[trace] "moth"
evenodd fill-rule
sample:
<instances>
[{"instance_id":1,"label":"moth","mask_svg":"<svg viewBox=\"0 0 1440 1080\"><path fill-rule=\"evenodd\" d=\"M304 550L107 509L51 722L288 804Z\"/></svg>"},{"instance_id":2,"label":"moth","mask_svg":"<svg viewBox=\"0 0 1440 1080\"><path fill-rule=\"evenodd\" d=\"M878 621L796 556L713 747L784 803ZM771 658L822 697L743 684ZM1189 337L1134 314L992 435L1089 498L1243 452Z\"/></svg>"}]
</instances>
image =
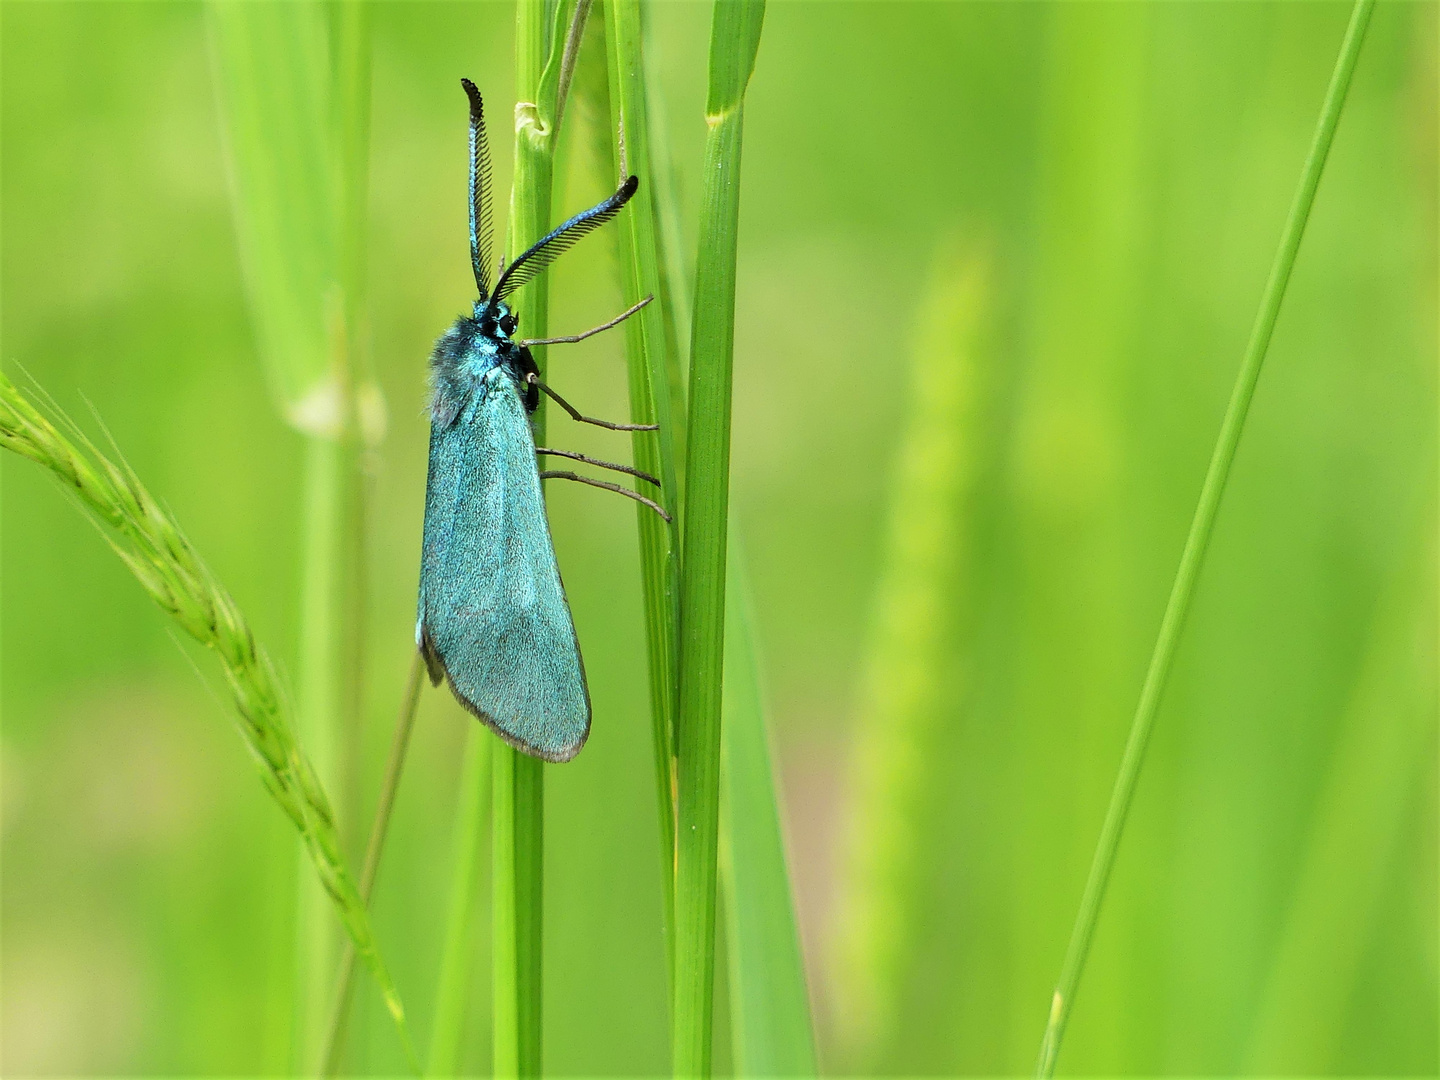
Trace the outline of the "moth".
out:
<instances>
[{"instance_id":1,"label":"moth","mask_svg":"<svg viewBox=\"0 0 1440 1080\"><path fill-rule=\"evenodd\" d=\"M555 763L571 760L585 744L591 725L591 705L577 636L553 549L541 484L546 477L575 480L625 494L670 520L660 504L626 487L570 472L540 470L539 456L558 456L630 474L658 489L660 481L633 468L535 445L530 419L544 392L574 419L618 431L655 431L657 426L613 423L583 415L542 382L530 346L576 342L620 323L650 301L650 296L608 322L583 333L561 338L517 340L517 317L505 300L584 236L613 219L637 190L638 178L630 175L609 198L561 224L498 272L492 290L487 270L492 235L491 172L481 95L472 81L461 79L470 104L469 233L472 268L478 293L470 314L461 316L436 342L430 360L430 439L416 633L416 640L433 685L444 679L459 702L514 749Z\"/></svg>"}]
</instances>

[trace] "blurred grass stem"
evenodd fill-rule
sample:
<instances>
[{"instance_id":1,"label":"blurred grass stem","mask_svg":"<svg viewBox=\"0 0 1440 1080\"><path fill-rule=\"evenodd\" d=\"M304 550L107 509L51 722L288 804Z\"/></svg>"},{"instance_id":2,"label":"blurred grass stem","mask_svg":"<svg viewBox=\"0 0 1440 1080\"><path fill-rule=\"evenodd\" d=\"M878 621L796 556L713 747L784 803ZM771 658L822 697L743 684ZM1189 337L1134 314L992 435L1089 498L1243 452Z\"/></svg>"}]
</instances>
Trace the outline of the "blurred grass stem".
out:
<instances>
[{"instance_id":1,"label":"blurred grass stem","mask_svg":"<svg viewBox=\"0 0 1440 1080\"><path fill-rule=\"evenodd\" d=\"M323 436L309 436L305 445L305 478L301 511L302 538L300 646L297 680L297 734L310 751L322 783L330 790L339 790L341 666L342 662L340 597L342 593L342 556L345 546L343 522L347 514L345 451L339 442ZM323 1040L324 1008L332 983L338 944L325 912L326 898L307 874L297 878L295 1031L291 1058L297 1071L314 1069ZM307 855L302 847L296 855L303 862Z\"/></svg>"},{"instance_id":2,"label":"blurred grass stem","mask_svg":"<svg viewBox=\"0 0 1440 1080\"><path fill-rule=\"evenodd\" d=\"M258 351L282 416L305 437L296 723L324 785L334 794L345 839L357 842L364 687L365 599L365 477L359 388L364 384L378 407L379 399L363 363L370 94L370 40L368 6L360 0L342 0L328 5L273 5L214 2L208 6L217 74L224 108L235 220ZM338 941L325 913L327 900L303 873L297 880L291 1066L302 1072L320 1060Z\"/></svg>"},{"instance_id":3,"label":"blurred grass stem","mask_svg":"<svg viewBox=\"0 0 1440 1080\"><path fill-rule=\"evenodd\" d=\"M1036 1069L1038 1077L1052 1077L1079 980L1083 971L1158 707L1213 530L1219 507L1333 138L1374 6L1374 0L1356 0L1272 269L1266 284L1258 314L1211 459L1155 645L1052 1004Z\"/></svg>"},{"instance_id":4,"label":"blurred grass stem","mask_svg":"<svg viewBox=\"0 0 1440 1080\"><path fill-rule=\"evenodd\" d=\"M359 886L360 899L368 908L412 732L423 682L424 665L418 649L413 656L405 693L393 736L374 819L367 845ZM332 1011L322 1052L322 1075L336 1076L341 1070L352 993L356 958L353 943L347 942L343 951Z\"/></svg>"},{"instance_id":5,"label":"blurred grass stem","mask_svg":"<svg viewBox=\"0 0 1440 1080\"><path fill-rule=\"evenodd\" d=\"M848 806L840 850L839 887L833 924L833 970L837 973L834 1010L837 1041L876 1067L875 1053L892 1035L899 1010L900 989L909 963L920 948L915 903L929 859L925 835L934 793L947 767L941 738L948 707L967 675L946 650L947 638L974 635L965 618L973 603L966 587L974 543L968 527L980 478L977 451L986 415L994 411L982 343L989 312L989 262L982 252L952 241L942 247L924 291L910 354L904 422L890 484L883 555L862 686L861 707L851 739L845 784Z\"/></svg>"}]
</instances>

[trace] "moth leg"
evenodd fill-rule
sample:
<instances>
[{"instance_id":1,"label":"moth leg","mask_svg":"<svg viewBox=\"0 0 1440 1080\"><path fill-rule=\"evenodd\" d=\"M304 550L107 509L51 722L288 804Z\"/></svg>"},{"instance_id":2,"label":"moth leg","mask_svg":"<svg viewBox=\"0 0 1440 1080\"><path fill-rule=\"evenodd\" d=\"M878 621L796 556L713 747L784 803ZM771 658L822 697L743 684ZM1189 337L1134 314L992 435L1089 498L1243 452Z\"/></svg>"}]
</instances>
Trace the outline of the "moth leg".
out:
<instances>
[{"instance_id":1,"label":"moth leg","mask_svg":"<svg viewBox=\"0 0 1440 1080\"><path fill-rule=\"evenodd\" d=\"M522 344L518 353L518 360L519 366L524 376L525 386L525 399L524 404L527 415L535 412L538 407L540 398L540 392L536 383L539 373L539 369L529 349Z\"/></svg>"},{"instance_id":2,"label":"moth leg","mask_svg":"<svg viewBox=\"0 0 1440 1080\"><path fill-rule=\"evenodd\" d=\"M536 454L540 456L549 455L562 457L592 465L628 474L648 482L657 487L661 486L660 481L652 476L633 467L592 458L579 453L548 448L536 448Z\"/></svg>"},{"instance_id":3,"label":"moth leg","mask_svg":"<svg viewBox=\"0 0 1440 1080\"><path fill-rule=\"evenodd\" d=\"M533 372L526 375L526 382L538 387L568 413L574 420L591 424L615 431L658 431L659 425L619 424L583 415L543 382Z\"/></svg>"},{"instance_id":4,"label":"moth leg","mask_svg":"<svg viewBox=\"0 0 1440 1080\"><path fill-rule=\"evenodd\" d=\"M568 471L541 471L539 475L541 479L564 479L576 481L622 494L652 509L668 524L672 521L671 517L663 508L653 501L623 486L587 477Z\"/></svg>"},{"instance_id":5,"label":"moth leg","mask_svg":"<svg viewBox=\"0 0 1440 1080\"><path fill-rule=\"evenodd\" d=\"M545 345L571 343L576 343L617 325L649 304L655 298L652 294L647 296L614 318L591 329L576 335L541 339L527 339L515 343L523 348L534 345Z\"/></svg>"}]
</instances>

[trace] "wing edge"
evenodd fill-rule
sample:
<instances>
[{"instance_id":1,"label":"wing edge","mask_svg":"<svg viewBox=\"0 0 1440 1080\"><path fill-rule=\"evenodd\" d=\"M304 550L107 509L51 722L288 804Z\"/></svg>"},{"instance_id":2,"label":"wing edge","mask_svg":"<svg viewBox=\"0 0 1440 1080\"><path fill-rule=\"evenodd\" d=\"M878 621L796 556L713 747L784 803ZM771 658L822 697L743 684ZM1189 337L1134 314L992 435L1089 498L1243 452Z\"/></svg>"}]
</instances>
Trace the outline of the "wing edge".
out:
<instances>
[{"instance_id":1,"label":"wing edge","mask_svg":"<svg viewBox=\"0 0 1440 1080\"><path fill-rule=\"evenodd\" d=\"M430 636L428 628L422 628L420 648L433 684L438 687L441 675L458 703L479 720L507 745L518 751L553 764L565 763L574 759L587 743L591 731L593 711L582 659L577 646L576 652L586 710L584 730L578 742L556 753L551 753L529 743L506 730L493 718L471 700L456 684L443 657Z\"/></svg>"}]
</instances>

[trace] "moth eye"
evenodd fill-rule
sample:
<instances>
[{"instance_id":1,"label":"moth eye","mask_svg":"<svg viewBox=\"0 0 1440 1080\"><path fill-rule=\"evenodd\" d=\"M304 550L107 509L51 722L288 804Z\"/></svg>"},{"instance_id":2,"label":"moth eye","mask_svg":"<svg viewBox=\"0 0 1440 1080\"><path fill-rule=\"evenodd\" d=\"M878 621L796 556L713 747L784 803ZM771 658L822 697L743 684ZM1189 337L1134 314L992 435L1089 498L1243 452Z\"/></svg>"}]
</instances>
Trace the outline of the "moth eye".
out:
<instances>
[{"instance_id":1,"label":"moth eye","mask_svg":"<svg viewBox=\"0 0 1440 1080\"><path fill-rule=\"evenodd\" d=\"M500 329L507 335L512 334L515 330L517 326L517 321L514 316L508 314L503 316L499 321Z\"/></svg>"}]
</instances>

